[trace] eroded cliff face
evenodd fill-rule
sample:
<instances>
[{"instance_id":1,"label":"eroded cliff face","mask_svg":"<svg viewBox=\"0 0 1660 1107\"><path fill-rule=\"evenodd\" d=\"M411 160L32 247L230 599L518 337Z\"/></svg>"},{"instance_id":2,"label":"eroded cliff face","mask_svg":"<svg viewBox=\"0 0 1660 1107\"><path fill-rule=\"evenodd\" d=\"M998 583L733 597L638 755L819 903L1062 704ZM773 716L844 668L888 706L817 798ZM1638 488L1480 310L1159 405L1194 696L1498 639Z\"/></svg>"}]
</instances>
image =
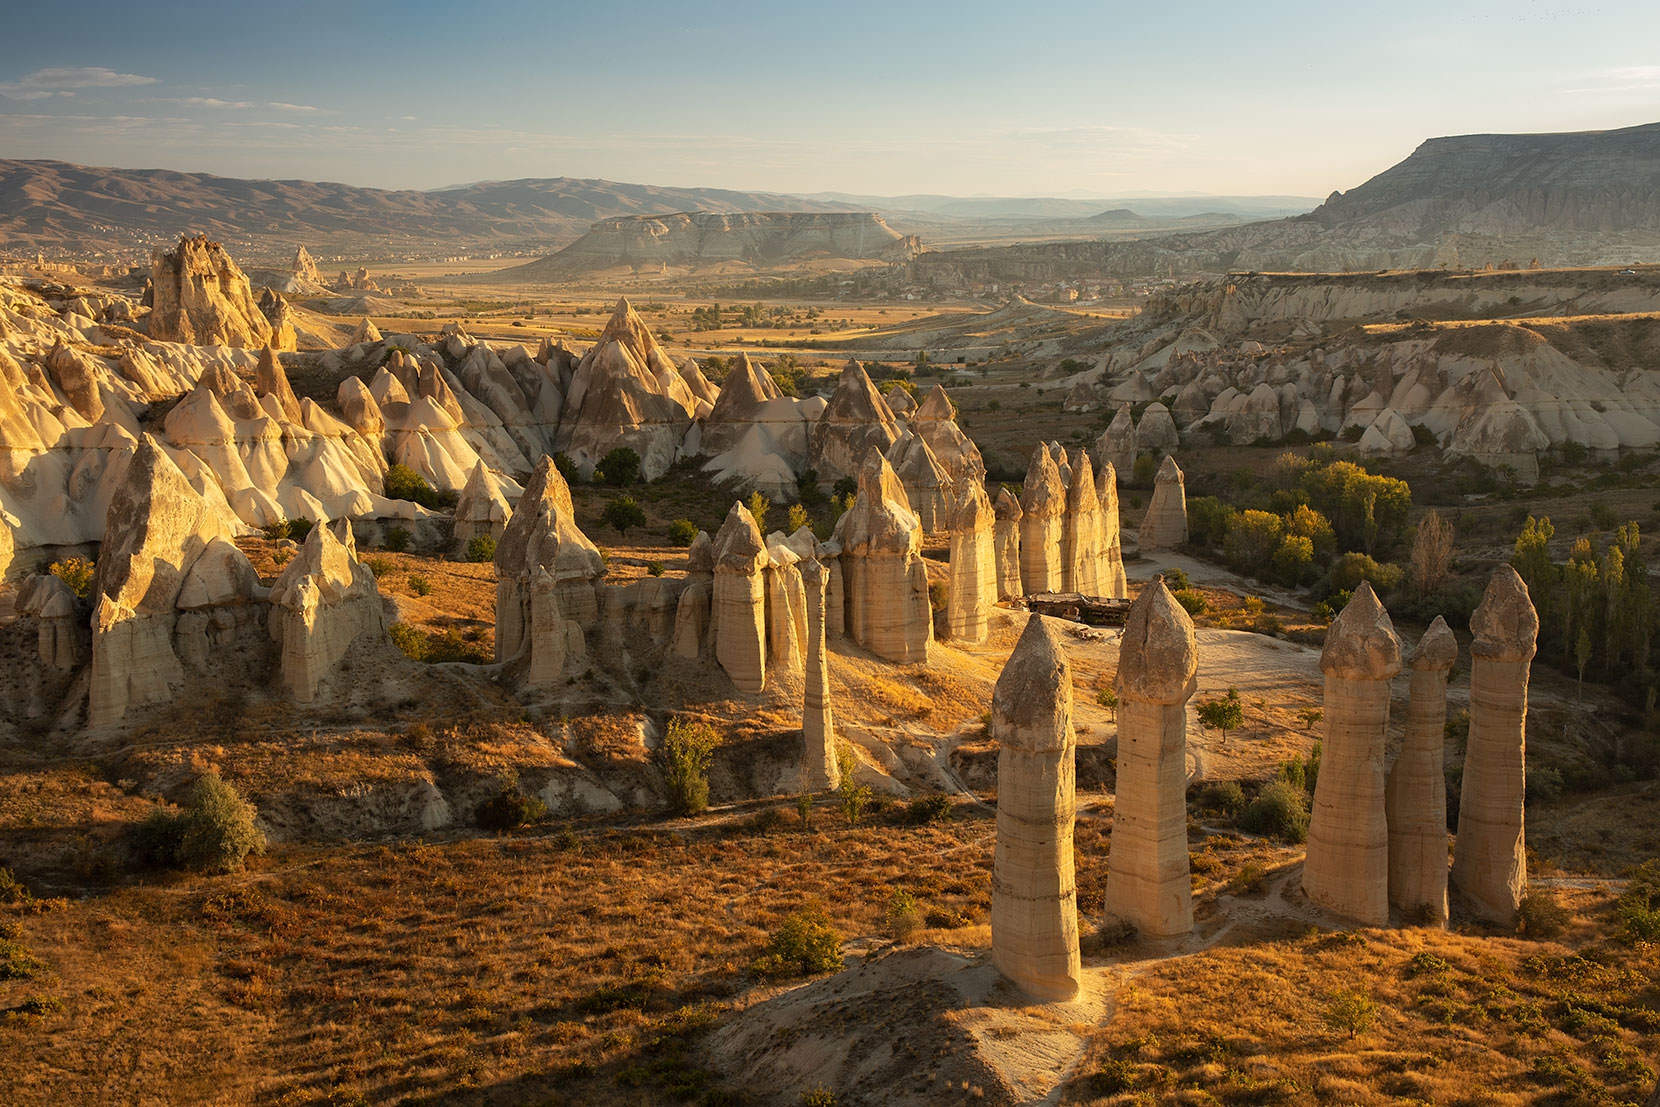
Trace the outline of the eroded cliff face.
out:
<instances>
[{"instance_id":1,"label":"eroded cliff face","mask_svg":"<svg viewBox=\"0 0 1660 1107\"><path fill-rule=\"evenodd\" d=\"M639 268L694 267L725 262L745 262L762 268L811 259L905 261L923 252L919 239L894 231L880 215L871 212L835 213L797 212L687 212L664 215L619 217L596 222L581 239L535 266L550 272L571 273L622 266Z\"/></svg>"}]
</instances>

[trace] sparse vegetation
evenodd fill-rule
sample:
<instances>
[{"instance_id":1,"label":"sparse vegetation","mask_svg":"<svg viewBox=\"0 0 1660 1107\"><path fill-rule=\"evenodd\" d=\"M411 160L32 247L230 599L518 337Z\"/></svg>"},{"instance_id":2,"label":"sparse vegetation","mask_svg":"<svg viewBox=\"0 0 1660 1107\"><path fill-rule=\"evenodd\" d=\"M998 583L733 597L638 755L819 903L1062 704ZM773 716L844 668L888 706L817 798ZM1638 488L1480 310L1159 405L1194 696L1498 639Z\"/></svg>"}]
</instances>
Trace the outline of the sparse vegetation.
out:
<instances>
[{"instance_id":1,"label":"sparse vegetation","mask_svg":"<svg viewBox=\"0 0 1660 1107\"><path fill-rule=\"evenodd\" d=\"M686 816L699 814L707 808L709 797L708 773L715 750L720 745L720 737L708 724L675 718L668 723L660 751L670 808L676 814Z\"/></svg>"},{"instance_id":2,"label":"sparse vegetation","mask_svg":"<svg viewBox=\"0 0 1660 1107\"><path fill-rule=\"evenodd\" d=\"M134 850L149 863L215 872L233 872L242 868L247 856L264 852L265 838L255 824L256 809L216 773L207 773L198 779L182 812L174 812L158 807L135 829Z\"/></svg>"},{"instance_id":3,"label":"sparse vegetation","mask_svg":"<svg viewBox=\"0 0 1660 1107\"><path fill-rule=\"evenodd\" d=\"M466 546L466 557L469 562L478 563L484 563L491 562L495 555L497 543L495 538L488 534L479 534L469 539Z\"/></svg>"},{"instance_id":4,"label":"sparse vegetation","mask_svg":"<svg viewBox=\"0 0 1660 1107\"><path fill-rule=\"evenodd\" d=\"M95 572L95 565L87 559L79 557L71 557L51 563L48 571L64 583L77 598L84 600L89 597L94 582Z\"/></svg>"}]
</instances>

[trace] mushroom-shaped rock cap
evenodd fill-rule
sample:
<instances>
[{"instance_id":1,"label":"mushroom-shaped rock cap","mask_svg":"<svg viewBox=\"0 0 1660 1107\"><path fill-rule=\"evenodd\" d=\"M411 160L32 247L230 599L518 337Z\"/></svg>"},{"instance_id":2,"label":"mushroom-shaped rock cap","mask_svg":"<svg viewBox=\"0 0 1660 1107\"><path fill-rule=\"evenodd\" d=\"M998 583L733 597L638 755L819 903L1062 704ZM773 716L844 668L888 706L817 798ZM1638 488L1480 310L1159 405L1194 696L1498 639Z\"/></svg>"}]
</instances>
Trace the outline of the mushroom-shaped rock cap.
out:
<instances>
[{"instance_id":1,"label":"mushroom-shaped rock cap","mask_svg":"<svg viewBox=\"0 0 1660 1107\"><path fill-rule=\"evenodd\" d=\"M714 565L713 540L708 533L700 530L697 534L688 551L688 572L712 572Z\"/></svg>"},{"instance_id":2,"label":"mushroom-shaped rock cap","mask_svg":"<svg viewBox=\"0 0 1660 1107\"><path fill-rule=\"evenodd\" d=\"M1000 731L1001 740L1026 751L1063 750L1070 738L1071 683L1070 668L1054 621L1040 615L1032 615L995 684L992 703L993 718L1009 724Z\"/></svg>"},{"instance_id":3,"label":"mushroom-shaped rock cap","mask_svg":"<svg viewBox=\"0 0 1660 1107\"><path fill-rule=\"evenodd\" d=\"M1054 457L1047 446L1040 443L1034 451L1026 477L1020 503L1024 515L1057 516L1065 511L1067 490Z\"/></svg>"},{"instance_id":4,"label":"mushroom-shaped rock cap","mask_svg":"<svg viewBox=\"0 0 1660 1107\"><path fill-rule=\"evenodd\" d=\"M993 505L996 519L1000 521L1019 521L1023 516L1023 511L1018 500L1007 487L1000 489Z\"/></svg>"},{"instance_id":5,"label":"mushroom-shaped rock cap","mask_svg":"<svg viewBox=\"0 0 1660 1107\"><path fill-rule=\"evenodd\" d=\"M1155 478L1159 482L1169 482L1184 483L1184 476L1173 455L1166 455Z\"/></svg>"},{"instance_id":6,"label":"mushroom-shaped rock cap","mask_svg":"<svg viewBox=\"0 0 1660 1107\"><path fill-rule=\"evenodd\" d=\"M754 517L741 502L735 502L726 519L713 540L713 556L716 569L748 574L758 572L769 564L763 537Z\"/></svg>"},{"instance_id":7,"label":"mushroom-shaped rock cap","mask_svg":"<svg viewBox=\"0 0 1660 1107\"><path fill-rule=\"evenodd\" d=\"M1492 574L1482 602L1471 616L1471 628L1474 638L1471 648L1472 655L1502 661L1524 661L1534 656L1539 626L1538 616L1525 583L1512 566L1502 565Z\"/></svg>"},{"instance_id":8,"label":"mushroom-shaped rock cap","mask_svg":"<svg viewBox=\"0 0 1660 1107\"><path fill-rule=\"evenodd\" d=\"M995 517L992 505L982 484L976 481L967 483L957 497L951 511L950 529L959 532L971 532L989 529L993 525Z\"/></svg>"},{"instance_id":9,"label":"mushroom-shaped rock cap","mask_svg":"<svg viewBox=\"0 0 1660 1107\"><path fill-rule=\"evenodd\" d=\"M1129 609L1120 642L1120 652L1115 687L1121 699L1168 705L1185 702L1195 688L1197 654L1194 627L1190 616L1175 600L1160 576L1144 588Z\"/></svg>"},{"instance_id":10,"label":"mushroom-shaped rock cap","mask_svg":"<svg viewBox=\"0 0 1660 1107\"><path fill-rule=\"evenodd\" d=\"M1423 635L1410 660L1410 667L1417 670L1447 671L1457 659L1458 648L1456 639L1442 616L1437 616Z\"/></svg>"},{"instance_id":11,"label":"mushroom-shaped rock cap","mask_svg":"<svg viewBox=\"0 0 1660 1107\"><path fill-rule=\"evenodd\" d=\"M1329 626L1320 662L1322 671L1336 677L1354 680L1387 680L1399 672L1401 665L1400 645L1387 612L1377 598L1369 582L1362 581L1349 602Z\"/></svg>"}]
</instances>

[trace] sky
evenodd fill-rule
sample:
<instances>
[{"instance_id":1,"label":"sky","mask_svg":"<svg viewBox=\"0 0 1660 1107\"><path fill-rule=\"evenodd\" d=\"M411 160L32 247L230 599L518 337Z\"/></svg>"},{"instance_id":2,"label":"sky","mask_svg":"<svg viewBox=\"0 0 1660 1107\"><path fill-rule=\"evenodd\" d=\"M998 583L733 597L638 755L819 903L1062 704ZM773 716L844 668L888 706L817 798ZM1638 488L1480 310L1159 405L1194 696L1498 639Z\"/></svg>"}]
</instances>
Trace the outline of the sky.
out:
<instances>
[{"instance_id":1,"label":"sky","mask_svg":"<svg viewBox=\"0 0 1660 1107\"><path fill-rule=\"evenodd\" d=\"M1443 135L1603 129L1660 121L1660 4L1436 3L984 2L979 0L574 4L551 0L452 4L421 0L296 0L283 4L77 1L72 19L60 5L10 5L0 37L0 156L421 190L484 180L568 176L652 184L811 193L1117 197L1166 193L1321 196L1356 185L1404 158L1424 139Z\"/></svg>"}]
</instances>

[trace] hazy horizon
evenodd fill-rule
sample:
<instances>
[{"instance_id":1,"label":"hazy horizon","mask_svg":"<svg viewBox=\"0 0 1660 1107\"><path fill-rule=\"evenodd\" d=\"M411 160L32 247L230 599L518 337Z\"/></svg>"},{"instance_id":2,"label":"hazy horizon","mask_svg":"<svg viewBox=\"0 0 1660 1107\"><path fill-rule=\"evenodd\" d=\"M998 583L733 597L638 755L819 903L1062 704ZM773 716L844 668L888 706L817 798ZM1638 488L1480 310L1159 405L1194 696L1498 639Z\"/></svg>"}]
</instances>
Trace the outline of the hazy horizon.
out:
<instances>
[{"instance_id":1,"label":"hazy horizon","mask_svg":"<svg viewBox=\"0 0 1660 1107\"><path fill-rule=\"evenodd\" d=\"M1118 198L1142 194L1321 197L1351 188L1407 156L1421 141L1442 135L1615 129L1660 119L1659 8L1627 3L1567 14L1538 4L1394 5L1382 21L1324 3L1279 4L1268 18L1228 4L1185 9L1180 27L1151 9L1062 2L1025 15L987 3L819 6L733 3L698 12L650 1L635 6L626 20L589 6L498 3L461 13L433 0L300 3L278 10L191 2L136 8L91 0L72 24L41 4L10 15L0 50L0 156L257 178L324 180L377 188L432 189L473 181L560 177L804 194Z\"/></svg>"}]
</instances>

